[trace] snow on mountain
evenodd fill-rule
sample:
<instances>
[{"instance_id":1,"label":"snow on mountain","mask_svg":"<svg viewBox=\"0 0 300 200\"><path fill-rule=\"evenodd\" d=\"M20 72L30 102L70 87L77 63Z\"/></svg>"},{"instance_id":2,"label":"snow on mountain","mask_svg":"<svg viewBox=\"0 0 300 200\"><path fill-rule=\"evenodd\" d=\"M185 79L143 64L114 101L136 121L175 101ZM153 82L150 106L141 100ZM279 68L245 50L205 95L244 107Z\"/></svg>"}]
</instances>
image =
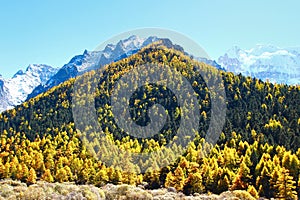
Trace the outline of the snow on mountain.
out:
<instances>
[{"instance_id":1,"label":"snow on mountain","mask_svg":"<svg viewBox=\"0 0 300 200\"><path fill-rule=\"evenodd\" d=\"M33 64L28 66L25 72L19 70L12 78L6 79L0 77L0 112L14 107L15 106L20 104L25 101L27 97L37 86L41 84L45 84L47 80L54 75L58 70L47 65L39 65Z\"/></svg>"},{"instance_id":2,"label":"snow on mountain","mask_svg":"<svg viewBox=\"0 0 300 200\"><path fill-rule=\"evenodd\" d=\"M0 112L8 109L20 104L26 100L36 96L41 93L71 78L88 71L98 68L102 66L125 58L135 53L144 47L156 41L160 40L166 46L183 52L187 55L190 55L180 46L172 43L169 39L165 38L164 39L153 36L144 39L134 35L126 39L122 40L115 44L108 44L102 51L89 51L85 50L81 55L74 56L69 62L59 69L55 69L46 65L29 65L25 72L21 70L16 73L12 78L5 80L0 74ZM225 55L219 58L218 63L214 61L203 58L195 58L198 60L214 66L219 69L223 69L237 73L241 73L245 75L250 75L265 80L269 80L273 82L292 84L299 84L300 72L300 48L294 47L285 49L272 46L258 45L250 50L243 50L238 47L234 47L228 51Z\"/></svg>"},{"instance_id":3,"label":"snow on mountain","mask_svg":"<svg viewBox=\"0 0 300 200\"><path fill-rule=\"evenodd\" d=\"M271 82L290 84L300 84L300 48L281 48L269 45L257 45L253 48L248 50L244 50L236 46L231 49L226 53L218 59L218 63L227 71L230 71L236 73L241 73L244 75L255 77L261 79L265 81L268 80Z\"/></svg>"},{"instance_id":4,"label":"snow on mountain","mask_svg":"<svg viewBox=\"0 0 300 200\"><path fill-rule=\"evenodd\" d=\"M59 69L55 69L46 65L29 65L25 72L19 70L11 79L4 79L0 74L0 113L5 110L10 109L35 96L71 78L90 70L98 68L102 66L129 56L135 53L143 47L160 39L154 36L143 38L133 35L126 39L120 41L116 44L109 44L101 51L89 51L85 50L82 55L74 56L69 62Z\"/></svg>"},{"instance_id":5,"label":"snow on mountain","mask_svg":"<svg viewBox=\"0 0 300 200\"><path fill-rule=\"evenodd\" d=\"M129 56L135 53L143 47L160 39L154 36L151 36L147 38L140 38L139 36L133 35L126 39L120 41L116 44L108 44L103 50L99 51L87 51L86 49L82 55L78 55L74 57L66 64L52 77L44 84L42 84L35 88L32 93L28 95L28 99L32 98L45 91L71 78L83 73L100 67L113 62L120 60Z\"/></svg>"},{"instance_id":6,"label":"snow on mountain","mask_svg":"<svg viewBox=\"0 0 300 200\"><path fill-rule=\"evenodd\" d=\"M5 85L5 80L0 74L0 112L4 111L5 110L13 107L14 106L10 104L9 100L11 97L8 92L8 91Z\"/></svg>"},{"instance_id":7,"label":"snow on mountain","mask_svg":"<svg viewBox=\"0 0 300 200\"><path fill-rule=\"evenodd\" d=\"M139 36L133 35L126 39L120 41L116 44L109 44L101 51L89 51L85 50L83 55L75 56L72 60L62 68L66 68L69 66L76 66L79 73L85 72L99 67L112 62L117 61L121 59L129 56L135 53L143 47L159 39L157 37L141 38Z\"/></svg>"}]
</instances>

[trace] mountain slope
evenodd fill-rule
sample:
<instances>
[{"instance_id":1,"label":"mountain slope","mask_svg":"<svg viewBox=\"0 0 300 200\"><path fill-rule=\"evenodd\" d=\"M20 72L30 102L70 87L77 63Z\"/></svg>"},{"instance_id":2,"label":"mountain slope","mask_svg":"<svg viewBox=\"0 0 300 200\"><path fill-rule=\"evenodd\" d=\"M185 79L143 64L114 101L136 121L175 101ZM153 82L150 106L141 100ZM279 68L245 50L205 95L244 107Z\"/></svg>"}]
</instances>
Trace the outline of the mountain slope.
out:
<instances>
[{"instance_id":1,"label":"mountain slope","mask_svg":"<svg viewBox=\"0 0 300 200\"><path fill-rule=\"evenodd\" d=\"M45 84L47 80L54 75L58 70L47 65L38 65L34 64L28 66L25 72L21 70L16 73L12 78L6 80L0 77L0 112L13 107L20 104L26 100L28 94L30 94L37 86L41 84Z\"/></svg>"},{"instance_id":2,"label":"mountain slope","mask_svg":"<svg viewBox=\"0 0 300 200\"><path fill-rule=\"evenodd\" d=\"M9 94L9 92L6 86L5 87L5 82L6 82L4 78L0 75L0 114L3 111L13 107L13 104L12 106L10 102L11 96Z\"/></svg>"},{"instance_id":3,"label":"mountain slope","mask_svg":"<svg viewBox=\"0 0 300 200\"><path fill-rule=\"evenodd\" d=\"M296 84L300 84L300 53L299 49L295 48L285 48L287 49L272 46L270 45L259 45L249 50L244 50L236 46L231 49L226 53L218 59L218 63L228 71L234 72L235 74L242 73L243 75L255 77L261 79L265 81L268 80L274 83Z\"/></svg>"},{"instance_id":4,"label":"mountain slope","mask_svg":"<svg viewBox=\"0 0 300 200\"><path fill-rule=\"evenodd\" d=\"M265 140L273 144L285 144L287 148L297 149L300 143L299 126L298 122L300 110L299 103L299 86L275 85L268 83L264 83L256 79L250 79L240 75L236 76L230 73L220 71L224 76L226 95L228 106L227 123L224 128L224 133L229 134L234 131L240 134L245 138L251 139L251 135L248 129L253 129L265 135ZM26 119L31 119L31 130L24 131L29 135L37 134L36 129L41 130L41 135L48 128L46 127L55 125L60 127L62 123L73 122L71 106L64 107L61 103L65 100L70 101L67 105L71 104L72 87L69 87L73 84L74 78L69 81L67 81L61 86L55 87L38 97L30 100L30 104L26 106L22 105L18 115L28 115L26 110L29 105L34 109L38 109L43 110L42 123L37 121L31 117L26 117ZM165 50L165 57L169 59L164 61L162 57L162 52L145 48L140 52L131 56L129 60L128 59L113 63L108 66L112 71L108 73L115 79L123 73L129 65L129 62L134 63L140 60L146 63L150 60L154 62L166 62L172 65L179 57L181 63L180 67L196 65L200 68L209 69L209 73L215 73L216 68L207 65L203 63L199 63L191 60L189 56L184 55L181 51L172 52L172 50ZM284 127L272 134L273 129L267 128L273 120L277 121ZM209 114L209 99L205 92L198 88L197 90L202 91L201 97L208 101L208 105L202 106ZM99 108L104 103L109 101L102 96L96 104ZM9 117L17 128L19 121L14 121L21 116L14 118ZM62 92L65 93L66 99L62 100L58 98ZM205 87L200 79L199 87ZM190 73L195 75L193 71L189 71L188 76L191 77ZM2 128L7 127L9 124L2 124ZM52 115L58 115L63 118L63 120ZM249 118L248 113L252 113L253 117ZM105 88L110 88L113 86L102 86ZM118 66L125 66L120 70ZM10 114L4 111L3 115ZM102 91L106 94L110 91ZM112 122L108 117L107 121ZM17 131L22 131L18 127ZM115 127L114 124L109 126ZM43 124L42 128L40 124Z\"/></svg>"}]
</instances>

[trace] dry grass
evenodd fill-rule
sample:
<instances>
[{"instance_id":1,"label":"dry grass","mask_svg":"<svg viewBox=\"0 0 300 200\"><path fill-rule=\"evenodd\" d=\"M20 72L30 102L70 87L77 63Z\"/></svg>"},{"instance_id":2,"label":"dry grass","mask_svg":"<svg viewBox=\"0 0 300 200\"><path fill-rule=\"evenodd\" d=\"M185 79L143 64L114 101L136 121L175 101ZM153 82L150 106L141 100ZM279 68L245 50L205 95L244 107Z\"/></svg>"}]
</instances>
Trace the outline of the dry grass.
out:
<instances>
[{"instance_id":1,"label":"dry grass","mask_svg":"<svg viewBox=\"0 0 300 200\"><path fill-rule=\"evenodd\" d=\"M6 180L2 180L0 183L0 200L16 200L14 199L21 200L70 200L175 200L221 200L225 199L236 200L242 199L243 200L255 200L250 194L245 191L241 191L225 192L220 195L195 194L192 196L185 196L182 192L177 192L163 188L154 190L145 190L139 187L127 185L116 185L108 184L100 188L90 185L76 185L73 183L50 183L39 181L35 184L28 186L24 183L18 181Z\"/></svg>"}]
</instances>

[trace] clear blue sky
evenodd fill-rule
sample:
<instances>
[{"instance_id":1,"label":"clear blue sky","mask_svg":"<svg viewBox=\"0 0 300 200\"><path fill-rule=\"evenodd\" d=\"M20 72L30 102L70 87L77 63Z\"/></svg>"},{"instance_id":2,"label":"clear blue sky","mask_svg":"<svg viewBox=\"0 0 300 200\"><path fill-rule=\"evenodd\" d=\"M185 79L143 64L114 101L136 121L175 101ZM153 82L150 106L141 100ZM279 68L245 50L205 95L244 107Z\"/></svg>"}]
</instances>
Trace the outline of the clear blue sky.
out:
<instances>
[{"instance_id":1,"label":"clear blue sky","mask_svg":"<svg viewBox=\"0 0 300 200\"><path fill-rule=\"evenodd\" d=\"M18 0L1 1L0 10L0 73L5 77L10 77L19 69L25 69L30 63L46 64L56 67L60 67L71 59L74 55L83 53L84 49L93 50L101 43L115 35L125 31L142 27L160 27L174 30L186 35L201 45L212 58L216 58L235 45L245 48L250 48L257 44L270 44L282 47L293 46L300 46L300 0L294 0L279 1L273 0L253 0L249 1L233 0L197 0L191 1L187 0L181 1L168 0L134 1L108 1L92 0L88 1L66 0Z\"/></svg>"}]
</instances>

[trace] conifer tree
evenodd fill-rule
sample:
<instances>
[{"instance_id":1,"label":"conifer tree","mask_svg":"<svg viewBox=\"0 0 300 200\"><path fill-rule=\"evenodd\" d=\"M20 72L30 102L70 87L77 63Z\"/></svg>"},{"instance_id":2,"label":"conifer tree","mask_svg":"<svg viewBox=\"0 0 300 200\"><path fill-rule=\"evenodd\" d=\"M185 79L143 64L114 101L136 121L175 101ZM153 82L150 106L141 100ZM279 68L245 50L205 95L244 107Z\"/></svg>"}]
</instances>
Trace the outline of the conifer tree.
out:
<instances>
[{"instance_id":1,"label":"conifer tree","mask_svg":"<svg viewBox=\"0 0 300 200\"><path fill-rule=\"evenodd\" d=\"M50 170L48 169L47 168L41 178L43 180L50 183L54 182L54 179L52 175Z\"/></svg>"},{"instance_id":2,"label":"conifer tree","mask_svg":"<svg viewBox=\"0 0 300 200\"><path fill-rule=\"evenodd\" d=\"M164 185L166 188L171 187L175 186L174 185L174 180L175 178L172 172L169 172L166 177L165 181L165 185Z\"/></svg>"},{"instance_id":3,"label":"conifer tree","mask_svg":"<svg viewBox=\"0 0 300 200\"><path fill-rule=\"evenodd\" d=\"M121 184L122 182L122 177L123 179L121 171L118 169L113 172L112 180L111 178L112 183L117 184Z\"/></svg>"},{"instance_id":4,"label":"conifer tree","mask_svg":"<svg viewBox=\"0 0 300 200\"><path fill-rule=\"evenodd\" d=\"M233 181L233 183L231 187L231 190L243 190L248 188L248 185L251 178L250 174L250 170L247 166L244 161L240 164L240 167L236 176Z\"/></svg>"},{"instance_id":5,"label":"conifer tree","mask_svg":"<svg viewBox=\"0 0 300 200\"><path fill-rule=\"evenodd\" d=\"M186 181L184 188L184 192L188 194L201 193L203 193L205 190L205 188L202 181L202 176L200 172L195 172L197 173L190 173Z\"/></svg>"},{"instance_id":6,"label":"conifer tree","mask_svg":"<svg viewBox=\"0 0 300 200\"><path fill-rule=\"evenodd\" d=\"M98 186L102 186L106 183L108 182L109 178L107 173L104 169L100 169L96 175L95 182L96 185Z\"/></svg>"},{"instance_id":7,"label":"conifer tree","mask_svg":"<svg viewBox=\"0 0 300 200\"><path fill-rule=\"evenodd\" d=\"M222 177L218 182L218 193L220 193L226 191L230 188L230 181L227 175L225 175L223 179Z\"/></svg>"},{"instance_id":8,"label":"conifer tree","mask_svg":"<svg viewBox=\"0 0 300 200\"><path fill-rule=\"evenodd\" d=\"M269 171L267 167L265 165L262 169L262 170L260 174L257 178L256 182L256 186L259 187L259 191L258 192L260 196L269 197L270 197L270 178L271 176Z\"/></svg>"},{"instance_id":9,"label":"conifer tree","mask_svg":"<svg viewBox=\"0 0 300 200\"><path fill-rule=\"evenodd\" d=\"M175 169L174 174L174 181L173 179L174 186L177 191L182 191L184 186L185 180L185 175L183 169L179 166Z\"/></svg>"},{"instance_id":10,"label":"conifer tree","mask_svg":"<svg viewBox=\"0 0 300 200\"><path fill-rule=\"evenodd\" d=\"M36 180L37 178L35 170L32 168L30 168L28 177L27 178L27 184L32 184L36 183Z\"/></svg>"},{"instance_id":11,"label":"conifer tree","mask_svg":"<svg viewBox=\"0 0 300 200\"><path fill-rule=\"evenodd\" d=\"M68 181L68 176L67 172L64 167L59 169L58 169L55 175L55 180L59 182L63 182Z\"/></svg>"},{"instance_id":12,"label":"conifer tree","mask_svg":"<svg viewBox=\"0 0 300 200\"><path fill-rule=\"evenodd\" d=\"M281 168L279 176L277 181L276 186L278 189L277 197L280 198L285 199L289 199L294 200L292 199L297 199L297 194L295 190L296 188L295 183L296 183L293 179L293 177L289 175L289 171L283 167L284 168Z\"/></svg>"},{"instance_id":13,"label":"conifer tree","mask_svg":"<svg viewBox=\"0 0 300 200\"><path fill-rule=\"evenodd\" d=\"M251 193L251 197L252 196L256 199L260 198L259 197L258 193L254 186L250 185L249 184L247 191L250 195Z\"/></svg>"},{"instance_id":14,"label":"conifer tree","mask_svg":"<svg viewBox=\"0 0 300 200\"><path fill-rule=\"evenodd\" d=\"M278 191L277 182L280 175L281 166L280 168L280 166L276 166L271 175L270 184L270 186L271 196L275 197L277 195Z\"/></svg>"}]
</instances>

